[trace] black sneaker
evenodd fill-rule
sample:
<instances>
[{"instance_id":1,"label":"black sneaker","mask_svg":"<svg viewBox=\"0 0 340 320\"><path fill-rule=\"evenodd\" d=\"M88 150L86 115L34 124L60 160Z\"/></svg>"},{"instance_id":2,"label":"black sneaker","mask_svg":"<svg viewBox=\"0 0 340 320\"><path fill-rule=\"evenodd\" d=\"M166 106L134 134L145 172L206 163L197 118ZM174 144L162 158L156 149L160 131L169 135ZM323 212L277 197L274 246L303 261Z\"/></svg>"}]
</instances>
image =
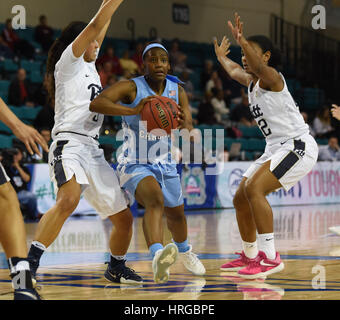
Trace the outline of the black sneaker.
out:
<instances>
[{"instance_id":1,"label":"black sneaker","mask_svg":"<svg viewBox=\"0 0 340 320\"><path fill-rule=\"evenodd\" d=\"M131 284L140 284L144 281L143 280L134 270L130 268L125 265L126 260L122 260L113 265L109 262L105 263L108 264L107 270L105 271L104 276L108 281L116 283Z\"/></svg>"},{"instance_id":2,"label":"black sneaker","mask_svg":"<svg viewBox=\"0 0 340 320\"><path fill-rule=\"evenodd\" d=\"M12 285L14 288L14 300L41 300L41 298L34 287L34 282L30 271L28 270L22 270L11 274L12 281Z\"/></svg>"},{"instance_id":3,"label":"black sneaker","mask_svg":"<svg viewBox=\"0 0 340 320\"><path fill-rule=\"evenodd\" d=\"M23 290L19 289L14 291L14 300L42 300L40 296L35 289L27 289Z\"/></svg>"}]
</instances>

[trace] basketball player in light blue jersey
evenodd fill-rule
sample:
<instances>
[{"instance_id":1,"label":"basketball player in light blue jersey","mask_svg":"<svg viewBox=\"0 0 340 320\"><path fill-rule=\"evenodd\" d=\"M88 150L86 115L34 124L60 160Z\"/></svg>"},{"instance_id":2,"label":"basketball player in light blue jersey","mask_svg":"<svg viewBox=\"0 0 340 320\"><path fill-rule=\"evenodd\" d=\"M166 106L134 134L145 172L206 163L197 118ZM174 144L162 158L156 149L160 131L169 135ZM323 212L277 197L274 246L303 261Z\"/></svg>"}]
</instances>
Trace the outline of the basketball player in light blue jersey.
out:
<instances>
[{"instance_id":1,"label":"basketball player in light blue jersey","mask_svg":"<svg viewBox=\"0 0 340 320\"><path fill-rule=\"evenodd\" d=\"M164 283L168 281L169 275L169 268L176 260L179 255L185 267L196 276L205 274L204 266L192 251L192 246L188 243L187 234L187 224L184 212L184 207L180 180L176 167L176 163L171 157L170 149L171 139L167 136L154 136L148 133L144 126L140 122L140 114L135 113L136 108L140 112L146 103L152 100L152 96L164 96L172 99L181 106L184 121L182 127L192 130L192 120L189 108L187 96L183 88L179 85L180 81L175 77L167 75L170 69L168 53L165 47L158 43L152 43L147 45L143 53L145 75L128 81L122 81L103 91L97 98L93 100L90 107L91 111L108 115L123 116L124 142L123 151L119 158L118 172L121 186L137 200L145 209L143 224L145 238L153 259L152 265L155 283ZM168 227L172 235L174 243L170 243L163 247L163 235L162 216L165 211ZM159 151L152 154L153 147Z\"/></svg>"}]
</instances>

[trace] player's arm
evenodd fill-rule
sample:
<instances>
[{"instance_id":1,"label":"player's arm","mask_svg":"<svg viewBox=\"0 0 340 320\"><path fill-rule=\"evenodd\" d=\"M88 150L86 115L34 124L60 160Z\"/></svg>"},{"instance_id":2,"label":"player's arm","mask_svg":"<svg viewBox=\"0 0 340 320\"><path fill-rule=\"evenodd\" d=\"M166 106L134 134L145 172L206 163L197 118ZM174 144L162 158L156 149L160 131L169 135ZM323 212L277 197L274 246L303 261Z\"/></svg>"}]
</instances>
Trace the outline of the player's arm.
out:
<instances>
[{"instance_id":1,"label":"player's arm","mask_svg":"<svg viewBox=\"0 0 340 320\"><path fill-rule=\"evenodd\" d=\"M103 28L100 33L96 39L98 43L98 44L100 48L102 44L106 35L108 28L111 22L111 18L110 18ZM100 9L106 5L106 3L110 1L111 0L103 0L102 4L100 8Z\"/></svg>"},{"instance_id":2,"label":"player's arm","mask_svg":"<svg viewBox=\"0 0 340 320\"><path fill-rule=\"evenodd\" d=\"M232 79L240 83L240 84L248 87L250 83L251 79L251 76L245 72L243 68L241 66L230 59L226 56L230 53L229 47L230 49L230 41L224 36L220 45L218 45L217 39L214 39L214 43L215 51L217 58L219 62Z\"/></svg>"},{"instance_id":3,"label":"player's arm","mask_svg":"<svg viewBox=\"0 0 340 320\"><path fill-rule=\"evenodd\" d=\"M243 22L241 22L240 17L236 12L235 14L235 28L229 20L228 24L236 41L241 47L247 61L248 65L257 78L258 77L265 86L270 88L273 91L281 91L284 87L284 83L281 77L277 71L273 68L265 64L250 45L243 35Z\"/></svg>"},{"instance_id":4,"label":"player's arm","mask_svg":"<svg viewBox=\"0 0 340 320\"><path fill-rule=\"evenodd\" d=\"M334 104L332 106L331 112L334 118L340 121L340 106L338 106Z\"/></svg>"},{"instance_id":5,"label":"player's arm","mask_svg":"<svg viewBox=\"0 0 340 320\"><path fill-rule=\"evenodd\" d=\"M192 116L190 111L189 102L187 95L184 89L180 85L178 86L179 90L179 99L180 113L180 118L179 125L180 123L180 128L185 128L189 130L190 132L193 128L192 121Z\"/></svg>"},{"instance_id":6,"label":"player's arm","mask_svg":"<svg viewBox=\"0 0 340 320\"><path fill-rule=\"evenodd\" d=\"M138 105L134 108L130 108L122 105L117 102L121 101L125 103L130 103L135 100L137 88L133 81L121 81L103 91L91 102L90 107L90 111L106 115L117 116L128 116L135 115L140 113L146 103L152 100L152 97L148 97L141 100Z\"/></svg>"},{"instance_id":7,"label":"player's arm","mask_svg":"<svg viewBox=\"0 0 340 320\"><path fill-rule=\"evenodd\" d=\"M110 22L112 16L118 8L123 1L124 0L106 0L101 6L98 12L87 26L79 35L73 43L72 46L72 50L75 57L79 58L85 51L89 46L92 41L96 40L103 41L106 31Z\"/></svg>"},{"instance_id":8,"label":"player's arm","mask_svg":"<svg viewBox=\"0 0 340 320\"><path fill-rule=\"evenodd\" d=\"M47 152L49 151L47 145L45 141L38 131L25 124L16 117L14 113L10 110L0 97L0 121L4 122L12 131L16 137L24 143L27 149L32 156L35 153L41 156L40 152L36 144L37 143Z\"/></svg>"}]
</instances>

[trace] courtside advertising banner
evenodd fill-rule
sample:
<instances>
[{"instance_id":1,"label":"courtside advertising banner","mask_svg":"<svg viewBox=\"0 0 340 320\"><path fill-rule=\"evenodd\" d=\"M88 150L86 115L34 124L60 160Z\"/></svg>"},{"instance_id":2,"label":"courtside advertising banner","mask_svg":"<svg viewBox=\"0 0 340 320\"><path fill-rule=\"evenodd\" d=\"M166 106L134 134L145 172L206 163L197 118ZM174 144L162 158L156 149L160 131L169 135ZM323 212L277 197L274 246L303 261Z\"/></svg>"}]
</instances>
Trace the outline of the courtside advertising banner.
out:
<instances>
[{"instance_id":1,"label":"courtside advertising banner","mask_svg":"<svg viewBox=\"0 0 340 320\"><path fill-rule=\"evenodd\" d=\"M271 206L286 205L328 204L335 203L340 203L340 162L318 162L314 167L312 171L287 192L283 188L269 195L267 198ZM224 170L217 178L217 193L216 206L222 208L229 208L233 207L232 201L238 187L243 177L241 177L251 164L251 162L230 162L224 164Z\"/></svg>"}]
</instances>

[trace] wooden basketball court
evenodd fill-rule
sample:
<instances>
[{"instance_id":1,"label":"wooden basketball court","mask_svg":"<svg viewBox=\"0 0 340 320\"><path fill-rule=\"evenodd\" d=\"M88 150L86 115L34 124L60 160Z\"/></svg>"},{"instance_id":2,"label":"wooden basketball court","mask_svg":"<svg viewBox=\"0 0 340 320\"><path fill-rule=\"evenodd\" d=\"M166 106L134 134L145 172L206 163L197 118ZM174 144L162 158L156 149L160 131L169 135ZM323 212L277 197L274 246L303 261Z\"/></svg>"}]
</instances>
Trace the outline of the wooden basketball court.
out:
<instances>
[{"instance_id":1,"label":"wooden basketball court","mask_svg":"<svg viewBox=\"0 0 340 320\"><path fill-rule=\"evenodd\" d=\"M331 232L329 228L340 225L340 209L338 205L283 207L274 208L276 246L285 264L285 269L281 272L273 275L265 280L245 280L238 277L236 273L221 272L218 267L227 260L235 258L235 252L241 248L234 210L224 210L192 214L188 213L189 239L207 269L207 274L203 277L196 277L187 272L178 260L171 269L170 280L167 284L158 285L152 281L151 260L147 250L142 231L142 218L135 218L133 239L128 255L128 264L144 278L144 284L139 286L117 285L109 282L102 276L106 267L104 262L109 260L107 242L111 226L109 221L101 221L98 217L72 218L68 220L58 238L43 256L38 273L38 284L41 288L39 292L44 299L51 300L198 300L229 300L332 299L340 300L340 235ZM13 296L5 256L1 250L0 255L0 300L12 300ZM37 224L27 224L28 241L30 245ZM167 230L164 239L169 242L171 237Z\"/></svg>"}]
</instances>

